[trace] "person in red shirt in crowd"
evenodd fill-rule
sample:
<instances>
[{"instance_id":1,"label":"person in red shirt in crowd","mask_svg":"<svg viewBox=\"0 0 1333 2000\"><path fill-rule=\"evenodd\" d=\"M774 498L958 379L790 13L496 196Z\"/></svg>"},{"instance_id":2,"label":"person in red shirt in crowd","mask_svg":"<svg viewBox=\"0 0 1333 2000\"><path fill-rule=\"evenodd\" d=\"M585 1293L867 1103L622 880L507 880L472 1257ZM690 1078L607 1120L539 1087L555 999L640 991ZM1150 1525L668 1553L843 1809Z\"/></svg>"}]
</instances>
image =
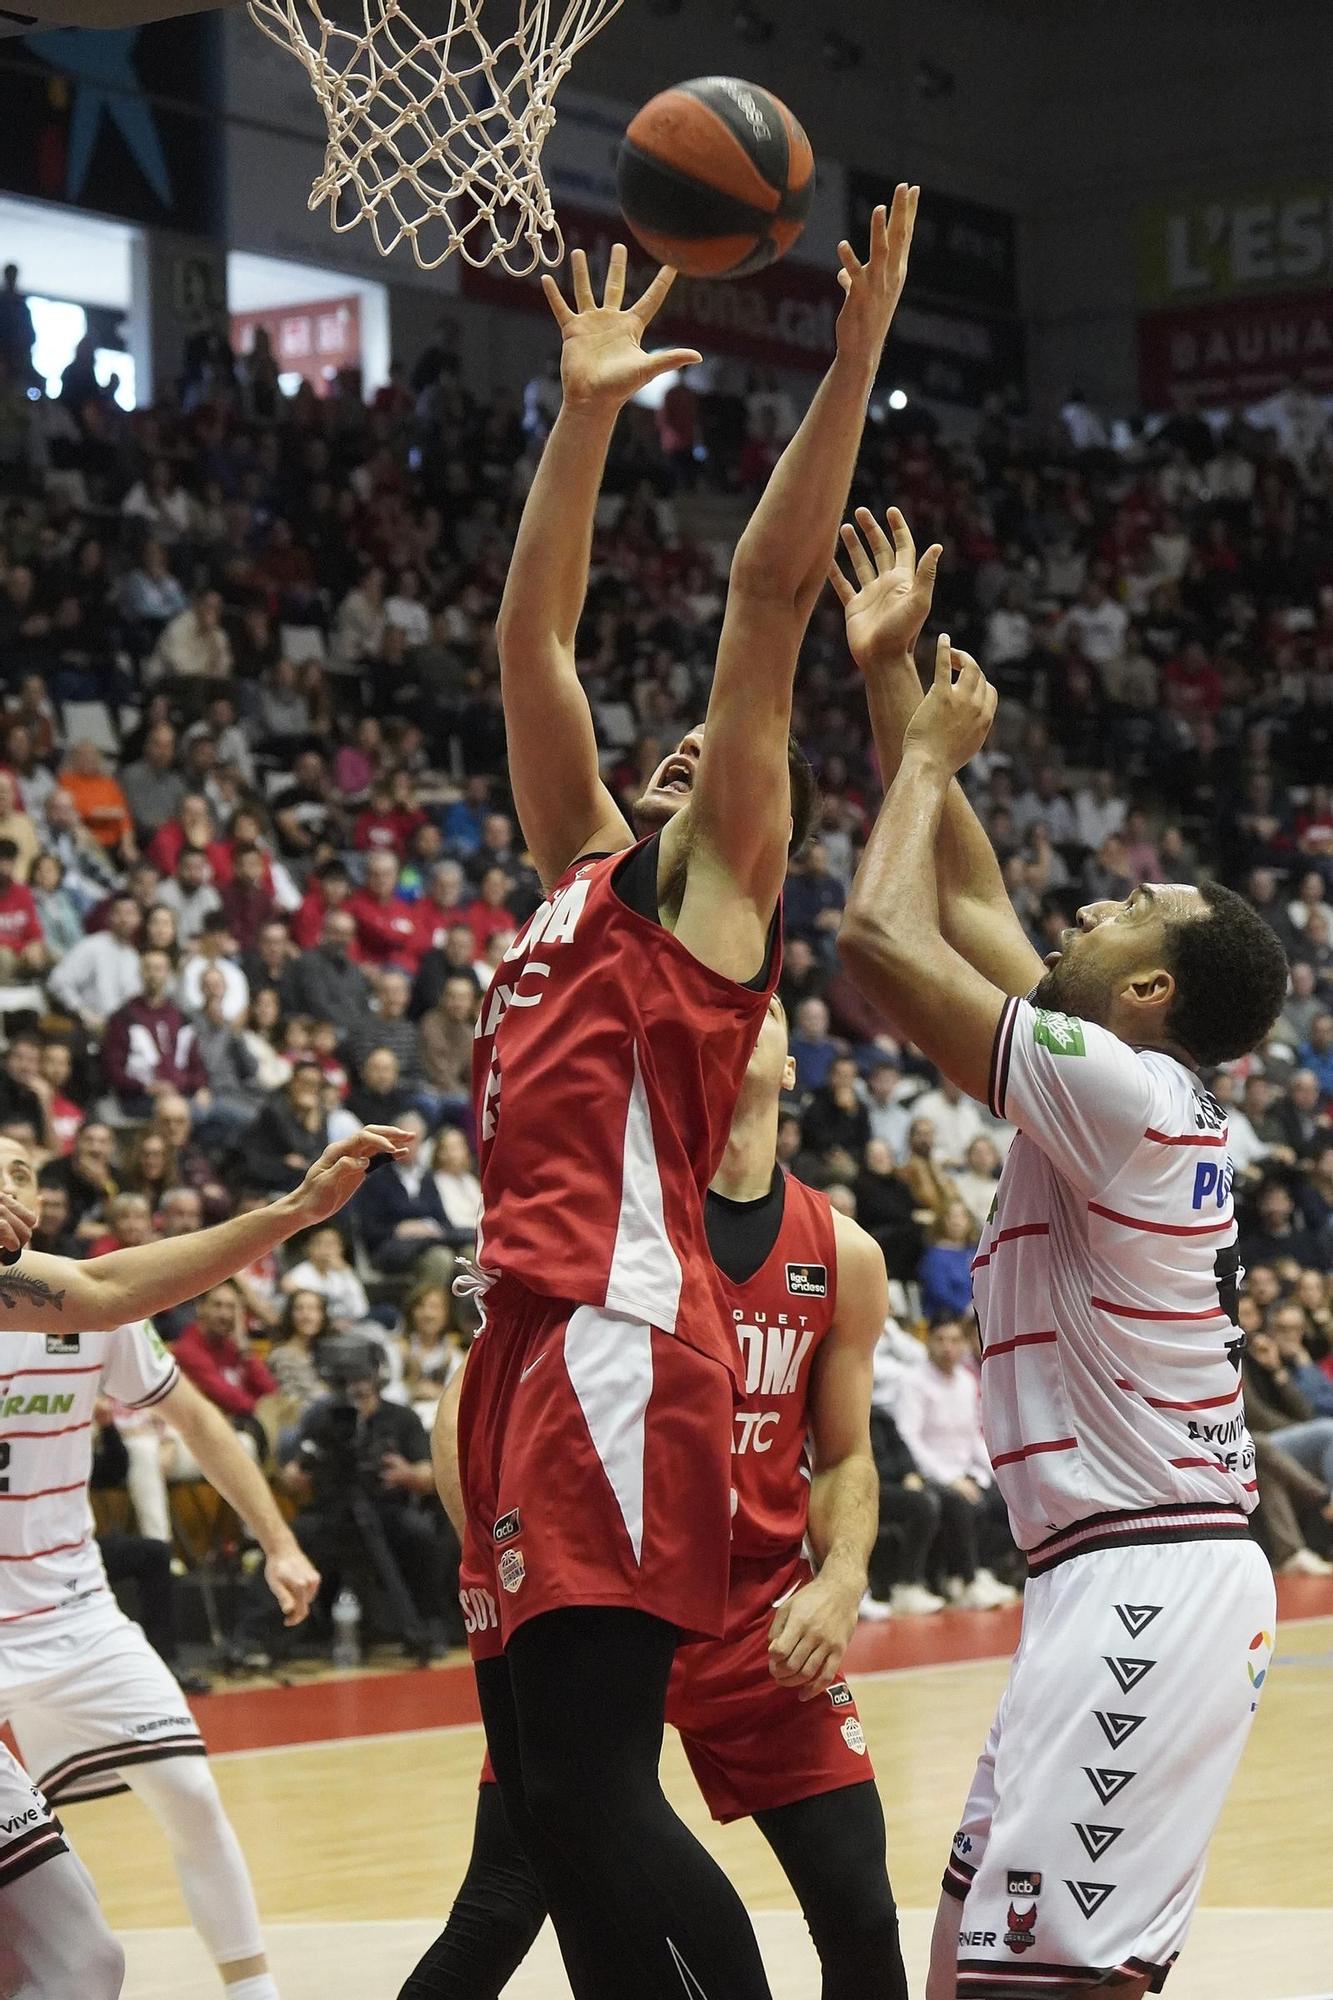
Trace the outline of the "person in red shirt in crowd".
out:
<instances>
[{"instance_id":1,"label":"person in red shirt in crowd","mask_svg":"<svg viewBox=\"0 0 1333 2000\"><path fill-rule=\"evenodd\" d=\"M234 878L218 892L222 914L244 953L254 950L264 925L278 914L266 858L261 848L251 845L236 848L233 855Z\"/></svg>"},{"instance_id":2,"label":"person in red shirt in crowd","mask_svg":"<svg viewBox=\"0 0 1333 2000\"><path fill-rule=\"evenodd\" d=\"M1190 640L1164 668L1162 678L1163 691L1171 708L1178 714L1190 717L1215 715L1221 706L1223 690L1221 677L1203 645L1198 640Z\"/></svg>"},{"instance_id":3,"label":"person in red shirt in crowd","mask_svg":"<svg viewBox=\"0 0 1333 2000\"><path fill-rule=\"evenodd\" d=\"M415 905L419 953L442 949L449 931L465 919L468 886L461 864L453 860L442 860L430 872L425 893Z\"/></svg>"},{"instance_id":4,"label":"person in red shirt in crowd","mask_svg":"<svg viewBox=\"0 0 1333 2000\"><path fill-rule=\"evenodd\" d=\"M407 851L419 829L427 823L427 816L416 803L410 774L399 771L389 780L380 780L372 786L369 803L358 815L353 832L353 847L360 851L383 849L399 856Z\"/></svg>"},{"instance_id":5,"label":"person in red shirt in crowd","mask_svg":"<svg viewBox=\"0 0 1333 2000\"><path fill-rule=\"evenodd\" d=\"M328 914L349 901L354 886L342 861L329 860L312 870L301 904L291 919L291 936L302 951L312 949L320 942ZM350 954L356 960L361 956L355 947Z\"/></svg>"},{"instance_id":6,"label":"person in red shirt in crowd","mask_svg":"<svg viewBox=\"0 0 1333 2000\"><path fill-rule=\"evenodd\" d=\"M168 997L173 977L172 961L165 951L147 949L140 958L141 992L111 1014L106 1023L102 1043L102 1070L108 1086L114 1092L123 1111L135 1118L151 1117L155 1097L167 1091L198 1100L206 1095L207 1080L195 1033L180 1008Z\"/></svg>"},{"instance_id":7,"label":"person in red shirt in crowd","mask_svg":"<svg viewBox=\"0 0 1333 2000\"><path fill-rule=\"evenodd\" d=\"M178 817L165 823L154 835L146 851L146 857L163 877L174 876L181 851L188 846L204 850L210 864L214 886L221 890L232 878L232 859L229 844L219 836L210 806L202 794L190 793L182 800Z\"/></svg>"},{"instance_id":8,"label":"person in red shirt in crowd","mask_svg":"<svg viewBox=\"0 0 1333 2000\"><path fill-rule=\"evenodd\" d=\"M57 1153L63 1157L72 1153L77 1136L85 1118L85 1111L66 1094L73 1067L72 1051L66 1042L56 1039L43 1041L39 1062L39 1071L50 1092L47 1114Z\"/></svg>"},{"instance_id":9,"label":"person in red shirt in crowd","mask_svg":"<svg viewBox=\"0 0 1333 2000\"><path fill-rule=\"evenodd\" d=\"M374 849L368 856L364 887L352 893L347 900L347 909L354 918L361 961L372 967L399 963L415 974L422 948L413 906L397 894L398 860L393 853Z\"/></svg>"},{"instance_id":10,"label":"person in red shirt in crowd","mask_svg":"<svg viewBox=\"0 0 1333 2000\"><path fill-rule=\"evenodd\" d=\"M259 1456L266 1454L266 1440L254 1412L258 1402L278 1389L269 1368L249 1349L242 1298L234 1282L228 1281L214 1287L199 1300L197 1319L183 1330L171 1350L182 1373L212 1403L229 1418L234 1427L251 1440Z\"/></svg>"},{"instance_id":11,"label":"person in red shirt in crowd","mask_svg":"<svg viewBox=\"0 0 1333 2000\"><path fill-rule=\"evenodd\" d=\"M39 976L51 967L51 954L46 943L32 893L27 886L16 879L19 852L15 841L0 838L0 980L8 981L26 975Z\"/></svg>"},{"instance_id":12,"label":"person in red shirt in crowd","mask_svg":"<svg viewBox=\"0 0 1333 2000\"><path fill-rule=\"evenodd\" d=\"M515 917L505 904L510 891L510 879L502 868L493 866L486 869L479 882L479 894L462 912L462 917L472 930L478 959L483 956L491 938L499 932L516 930Z\"/></svg>"}]
</instances>

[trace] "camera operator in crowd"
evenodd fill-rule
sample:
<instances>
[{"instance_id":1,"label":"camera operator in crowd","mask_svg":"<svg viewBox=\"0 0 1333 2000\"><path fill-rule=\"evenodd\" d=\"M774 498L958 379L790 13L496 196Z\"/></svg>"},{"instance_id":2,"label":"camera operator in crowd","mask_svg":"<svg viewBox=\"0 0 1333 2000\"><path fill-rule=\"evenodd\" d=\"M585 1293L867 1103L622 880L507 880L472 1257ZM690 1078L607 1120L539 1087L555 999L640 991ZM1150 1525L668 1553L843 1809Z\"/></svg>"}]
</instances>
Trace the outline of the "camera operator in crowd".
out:
<instances>
[{"instance_id":1,"label":"camera operator in crowd","mask_svg":"<svg viewBox=\"0 0 1333 2000\"><path fill-rule=\"evenodd\" d=\"M307 1408L294 1431L279 1481L301 1507L292 1527L302 1549L319 1568L324 1581L320 1604L327 1607L353 1575L363 1592L377 1586L389 1620L406 1649L424 1660L448 1646L464 1643L457 1603L458 1544L436 1498L426 1430L413 1409L381 1398L382 1359L373 1344L354 1334L326 1336L316 1353L316 1365L329 1393ZM237 1665L269 1665L279 1644L282 1630L257 1591L233 1647Z\"/></svg>"}]
</instances>

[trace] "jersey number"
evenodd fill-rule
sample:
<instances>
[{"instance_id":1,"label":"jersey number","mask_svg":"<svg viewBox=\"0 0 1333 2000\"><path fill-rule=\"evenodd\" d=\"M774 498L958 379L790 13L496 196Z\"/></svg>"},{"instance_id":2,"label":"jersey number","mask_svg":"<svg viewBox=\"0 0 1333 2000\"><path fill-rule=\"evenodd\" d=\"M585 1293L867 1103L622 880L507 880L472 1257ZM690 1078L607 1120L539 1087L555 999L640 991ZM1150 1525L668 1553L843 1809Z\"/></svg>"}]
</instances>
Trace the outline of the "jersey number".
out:
<instances>
[{"instance_id":1,"label":"jersey number","mask_svg":"<svg viewBox=\"0 0 1333 2000\"><path fill-rule=\"evenodd\" d=\"M1216 1252L1214 1268L1220 1307L1233 1324L1237 1322L1240 1273L1241 1269L1238 1251L1235 1245L1220 1247Z\"/></svg>"}]
</instances>

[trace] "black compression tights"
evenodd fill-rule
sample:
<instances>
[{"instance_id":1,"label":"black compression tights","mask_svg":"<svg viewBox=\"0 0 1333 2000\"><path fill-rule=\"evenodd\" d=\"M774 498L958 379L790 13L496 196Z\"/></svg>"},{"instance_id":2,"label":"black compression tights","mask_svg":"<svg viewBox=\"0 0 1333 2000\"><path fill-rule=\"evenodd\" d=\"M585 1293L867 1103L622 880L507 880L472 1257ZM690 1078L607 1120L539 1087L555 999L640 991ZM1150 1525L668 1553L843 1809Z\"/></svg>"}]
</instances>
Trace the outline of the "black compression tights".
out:
<instances>
[{"instance_id":1,"label":"black compression tights","mask_svg":"<svg viewBox=\"0 0 1333 2000\"><path fill-rule=\"evenodd\" d=\"M757 1821L797 1894L823 1967L822 2000L906 2000L907 1987L898 1938L897 1917L884 1863L884 1822L876 1789L870 1781L759 1815ZM496 1787L482 1787L472 1859L446 1928L403 1987L399 2000L496 2000L535 1939L548 1903L509 1825ZM623 1949L599 1926L590 1954L579 1955L584 1926L579 1913L583 1891L565 1879L566 1907L555 1914L574 1991L584 2000L614 2000L643 1990L638 1975L626 1976ZM697 1991L681 1979L664 1989L676 2000ZM701 1983L706 1996L734 1990Z\"/></svg>"},{"instance_id":2,"label":"black compression tights","mask_svg":"<svg viewBox=\"0 0 1333 2000\"><path fill-rule=\"evenodd\" d=\"M477 1679L489 1747L512 1830L527 1851L557 1930L576 2000L767 2000L770 1992L749 1920L729 1881L670 1808L658 1780L666 1691L676 1644L674 1628L633 1609L579 1608L544 1614L519 1629L502 1660L478 1664ZM469 1870L471 1908L460 1929L457 1903L449 1931L413 1976L404 2000L450 1995L482 2000L512 1968L477 1953L476 1885ZM463 1977L451 1986L448 1964L450 1932L458 1932ZM516 1938L507 1925L505 1951L511 1952Z\"/></svg>"}]
</instances>

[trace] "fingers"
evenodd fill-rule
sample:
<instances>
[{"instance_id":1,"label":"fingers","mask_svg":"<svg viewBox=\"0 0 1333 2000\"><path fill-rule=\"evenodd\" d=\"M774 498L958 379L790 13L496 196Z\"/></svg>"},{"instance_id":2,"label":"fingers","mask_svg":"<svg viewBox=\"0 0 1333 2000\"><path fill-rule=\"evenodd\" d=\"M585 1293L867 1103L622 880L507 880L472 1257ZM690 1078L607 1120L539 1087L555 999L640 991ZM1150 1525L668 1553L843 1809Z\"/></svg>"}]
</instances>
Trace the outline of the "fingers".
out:
<instances>
[{"instance_id":1,"label":"fingers","mask_svg":"<svg viewBox=\"0 0 1333 2000\"><path fill-rule=\"evenodd\" d=\"M677 274L673 267L663 266L630 311L646 327L656 315L674 284Z\"/></svg>"},{"instance_id":2,"label":"fingers","mask_svg":"<svg viewBox=\"0 0 1333 2000\"><path fill-rule=\"evenodd\" d=\"M895 563L895 542L891 542L873 512L868 507L858 507L855 511L856 521L874 557L877 570L882 574L886 568L893 568ZM892 523L892 510L889 518Z\"/></svg>"},{"instance_id":3,"label":"fingers","mask_svg":"<svg viewBox=\"0 0 1333 2000\"><path fill-rule=\"evenodd\" d=\"M876 576L876 567L867 553L855 526L845 522L840 531L841 540L847 551L859 583L864 587L873 582Z\"/></svg>"},{"instance_id":4,"label":"fingers","mask_svg":"<svg viewBox=\"0 0 1333 2000\"><path fill-rule=\"evenodd\" d=\"M553 277L549 274L543 274L541 280L542 288L551 310L562 331L573 322L575 315L570 309Z\"/></svg>"},{"instance_id":5,"label":"fingers","mask_svg":"<svg viewBox=\"0 0 1333 2000\"><path fill-rule=\"evenodd\" d=\"M581 312L595 310L595 300L591 284L586 253L580 248L576 248L571 254L571 271L576 311Z\"/></svg>"},{"instance_id":6,"label":"fingers","mask_svg":"<svg viewBox=\"0 0 1333 2000\"><path fill-rule=\"evenodd\" d=\"M615 243L611 250L603 299L604 308L619 311L623 301L626 281L627 259L626 246L622 243Z\"/></svg>"},{"instance_id":7,"label":"fingers","mask_svg":"<svg viewBox=\"0 0 1333 2000\"><path fill-rule=\"evenodd\" d=\"M850 243L844 239L838 243L838 254L842 268L840 276L854 277L861 271L862 265Z\"/></svg>"},{"instance_id":8,"label":"fingers","mask_svg":"<svg viewBox=\"0 0 1333 2000\"><path fill-rule=\"evenodd\" d=\"M882 203L874 209L871 220L868 262L872 277L880 277L886 268L889 260L888 212ZM900 200L906 193L906 184L900 184L894 194L894 212L897 217Z\"/></svg>"},{"instance_id":9,"label":"fingers","mask_svg":"<svg viewBox=\"0 0 1333 2000\"><path fill-rule=\"evenodd\" d=\"M932 544L920 559L916 572L917 580L933 593L939 565L943 553L942 544Z\"/></svg>"},{"instance_id":10,"label":"fingers","mask_svg":"<svg viewBox=\"0 0 1333 2000\"><path fill-rule=\"evenodd\" d=\"M947 692L952 686L952 651L948 634L941 633L937 641L934 684Z\"/></svg>"},{"instance_id":11,"label":"fingers","mask_svg":"<svg viewBox=\"0 0 1333 2000\"><path fill-rule=\"evenodd\" d=\"M829 566L828 579L844 608L852 603L856 595L854 588L845 578L835 557Z\"/></svg>"}]
</instances>

